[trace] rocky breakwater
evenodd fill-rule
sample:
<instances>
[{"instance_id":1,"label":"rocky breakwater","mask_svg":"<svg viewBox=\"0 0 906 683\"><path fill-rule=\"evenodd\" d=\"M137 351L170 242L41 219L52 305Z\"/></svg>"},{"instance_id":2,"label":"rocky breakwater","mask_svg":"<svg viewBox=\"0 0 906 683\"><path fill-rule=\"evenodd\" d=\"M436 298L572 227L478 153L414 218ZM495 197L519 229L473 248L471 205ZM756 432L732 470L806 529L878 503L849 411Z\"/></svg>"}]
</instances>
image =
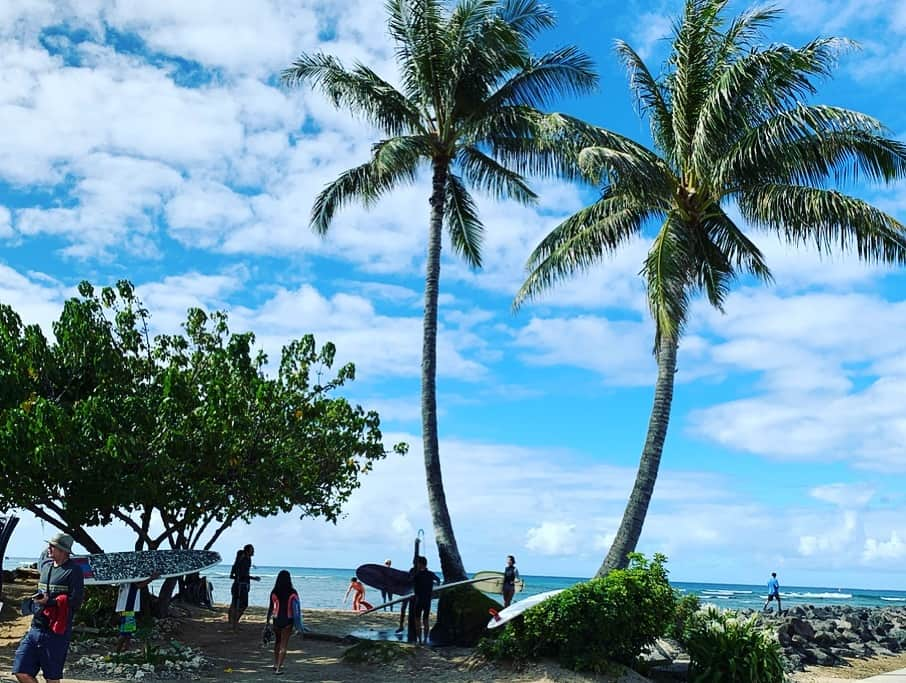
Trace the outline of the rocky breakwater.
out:
<instances>
[{"instance_id":1,"label":"rocky breakwater","mask_svg":"<svg viewBox=\"0 0 906 683\"><path fill-rule=\"evenodd\" d=\"M804 665L813 664L828 666L845 665L846 659L891 656L906 650L906 608L864 608L836 605L821 606L797 605L779 615L749 610L739 610L739 616L748 617L754 614L760 624L774 633L788 661L790 670L802 669Z\"/></svg>"}]
</instances>

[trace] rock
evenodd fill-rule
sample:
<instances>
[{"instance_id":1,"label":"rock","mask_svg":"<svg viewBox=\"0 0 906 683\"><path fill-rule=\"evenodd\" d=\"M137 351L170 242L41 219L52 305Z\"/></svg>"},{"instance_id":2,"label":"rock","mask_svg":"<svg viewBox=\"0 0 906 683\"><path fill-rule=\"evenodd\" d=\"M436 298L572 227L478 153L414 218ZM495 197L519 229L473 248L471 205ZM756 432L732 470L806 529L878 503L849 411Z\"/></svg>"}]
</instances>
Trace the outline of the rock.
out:
<instances>
[{"instance_id":1,"label":"rock","mask_svg":"<svg viewBox=\"0 0 906 683\"><path fill-rule=\"evenodd\" d=\"M790 620L789 627L789 632L799 636L809 641L813 640L815 636L815 630L809 622L799 618L794 618Z\"/></svg>"},{"instance_id":2,"label":"rock","mask_svg":"<svg viewBox=\"0 0 906 683\"><path fill-rule=\"evenodd\" d=\"M814 636L813 640L818 645L824 647L832 646L838 642L836 635L828 631L818 631Z\"/></svg>"}]
</instances>

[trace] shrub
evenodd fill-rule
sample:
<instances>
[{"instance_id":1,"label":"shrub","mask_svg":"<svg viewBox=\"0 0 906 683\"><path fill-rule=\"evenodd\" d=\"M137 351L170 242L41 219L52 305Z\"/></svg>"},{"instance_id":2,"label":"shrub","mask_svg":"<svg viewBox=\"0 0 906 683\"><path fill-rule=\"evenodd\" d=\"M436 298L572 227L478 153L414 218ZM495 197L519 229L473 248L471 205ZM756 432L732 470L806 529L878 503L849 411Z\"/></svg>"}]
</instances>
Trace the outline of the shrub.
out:
<instances>
[{"instance_id":1,"label":"shrub","mask_svg":"<svg viewBox=\"0 0 906 683\"><path fill-rule=\"evenodd\" d=\"M667 628L674 616L676 597L667 579L664 556L656 555L650 563L641 554L631 554L628 569L611 571L606 577L593 579L570 588L526 612L523 619L510 622L496 638L483 640L479 649L487 657L522 660L554 656L565 667L578 670L607 671L613 663L633 665L644 647L653 643Z\"/></svg>"},{"instance_id":2,"label":"shrub","mask_svg":"<svg viewBox=\"0 0 906 683\"><path fill-rule=\"evenodd\" d=\"M687 626L698 612L701 610L701 603L699 597L694 594L687 594L678 600L673 623L668 626L667 635L673 638L683 644L685 644L685 633Z\"/></svg>"},{"instance_id":3,"label":"shrub","mask_svg":"<svg viewBox=\"0 0 906 683\"><path fill-rule=\"evenodd\" d=\"M115 610L117 591L116 586L97 585L85 586L85 595L82 605L75 615L75 621L91 627L102 629L109 629L119 622Z\"/></svg>"},{"instance_id":4,"label":"shrub","mask_svg":"<svg viewBox=\"0 0 906 683\"><path fill-rule=\"evenodd\" d=\"M735 615L721 612L712 607L693 616L687 625L685 635L685 646L690 657L690 664L688 680L692 683L776 683L785 680L782 653L779 645L770 633L757 625L755 616L745 620L737 619Z\"/></svg>"}]
</instances>

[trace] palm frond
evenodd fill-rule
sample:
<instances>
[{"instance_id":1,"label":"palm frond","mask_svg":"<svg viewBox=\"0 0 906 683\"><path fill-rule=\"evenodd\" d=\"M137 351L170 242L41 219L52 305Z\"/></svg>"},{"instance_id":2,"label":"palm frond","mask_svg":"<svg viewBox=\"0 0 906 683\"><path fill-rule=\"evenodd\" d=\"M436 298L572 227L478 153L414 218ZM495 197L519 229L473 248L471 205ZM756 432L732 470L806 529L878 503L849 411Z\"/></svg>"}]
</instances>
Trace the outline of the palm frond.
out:
<instances>
[{"instance_id":1,"label":"palm frond","mask_svg":"<svg viewBox=\"0 0 906 683\"><path fill-rule=\"evenodd\" d=\"M816 92L814 76L827 75L842 46L840 39L815 40L800 49L782 45L745 54L717 73L702 103L693 137L691 164L701 176L709 165L721 159L736 142L740 133L770 117L796 106L799 100Z\"/></svg>"},{"instance_id":2,"label":"palm frond","mask_svg":"<svg viewBox=\"0 0 906 683\"><path fill-rule=\"evenodd\" d=\"M526 301L534 298L557 283L588 269L616 251L641 233L644 222L658 213L649 207L625 197L607 194L593 204L575 213L552 230L533 251L527 262L528 276L514 298L513 308L518 309Z\"/></svg>"},{"instance_id":3,"label":"palm frond","mask_svg":"<svg viewBox=\"0 0 906 683\"><path fill-rule=\"evenodd\" d=\"M662 337L678 339L682 334L687 318L693 284L695 280L695 264L698 259L688 251L688 242L682 238L680 232L683 227L668 215L655 239L643 265L642 273L646 277L649 308L655 323L655 350L659 347Z\"/></svg>"},{"instance_id":4,"label":"palm frond","mask_svg":"<svg viewBox=\"0 0 906 683\"><path fill-rule=\"evenodd\" d=\"M694 286L703 292L711 305L720 311L724 312L723 304L730 291L730 286L736 277L736 273L726 254L702 231L695 245L695 255L693 277Z\"/></svg>"},{"instance_id":5,"label":"palm frond","mask_svg":"<svg viewBox=\"0 0 906 683\"><path fill-rule=\"evenodd\" d=\"M465 186L461 178L451 172L447 178L445 200L445 217L454 250L458 253L474 268L480 268L482 263L481 254L481 247L483 240L484 227L480 220L475 203Z\"/></svg>"},{"instance_id":6,"label":"palm frond","mask_svg":"<svg viewBox=\"0 0 906 683\"><path fill-rule=\"evenodd\" d=\"M372 158L369 162L343 172L339 177L327 185L317 196L311 212L310 222L313 229L321 235L326 233L337 210L353 201L359 201L367 206L372 204L384 194L401 183L414 182L423 150L421 138L395 138L376 143L372 149Z\"/></svg>"},{"instance_id":7,"label":"palm frond","mask_svg":"<svg viewBox=\"0 0 906 683\"><path fill-rule=\"evenodd\" d=\"M498 107L510 105L527 105L535 107L542 107L551 100L563 96L572 96L590 93L597 87L598 79L592 60L583 52L574 46L568 46L545 54L526 63L524 67L505 81L473 114L473 118L480 118L488 115Z\"/></svg>"},{"instance_id":8,"label":"palm frond","mask_svg":"<svg viewBox=\"0 0 906 683\"><path fill-rule=\"evenodd\" d=\"M635 195L648 197L653 203L670 202L679 182L664 161L640 145L619 144L614 145L587 147L580 152L578 159L580 169L590 182L603 182L609 185L617 185Z\"/></svg>"},{"instance_id":9,"label":"palm frond","mask_svg":"<svg viewBox=\"0 0 906 683\"><path fill-rule=\"evenodd\" d=\"M518 173L499 163L473 146L465 146L460 148L457 160L465 180L496 198L501 199L511 198L523 204L530 204L536 202L537 196L529 187L525 179Z\"/></svg>"},{"instance_id":10,"label":"palm frond","mask_svg":"<svg viewBox=\"0 0 906 683\"><path fill-rule=\"evenodd\" d=\"M712 211L703 222L703 228L709 239L721 253L725 255L726 261L731 264L735 271L749 274L764 283L773 283L773 276L760 249L745 234L720 207L713 207Z\"/></svg>"},{"instance_id":11,"label":"palm frond","mask_svg":"<svg viewBox=\"0 0 906 683\"><path fill-rule=\"evenodd\" d=\"M747 9L733 19L725 32L715 56L715 68L720 69L732 57L754 47L754 42L763 35L763 30L767 25L776 21L782 16L783 12L779 7L767 6L769 7L755 7Z\"/></svg>"},{"instance_id":12,"label":"palm frond","mask_svg":"<svg viewBox=\"0 0 906 683\"><path fill-rule=\"evenodd\" d=\"M556 17L550 8L537 0L501 0L498 4L498 16L503 22L512 27L527 41L532 40L543 31L554 27L556 23Z\"/></svg>"},{"instance_id":13,"label":"palm frond","mask_svg":"<svg viewBox=\"0 0 906 683\"><path fill-rule=\"evenodd\" d=\"M764 184L740 193L739 204L743 216L755 226L775 232L788 243L796 245L812 243L820 253L828 254L835 249L845 252L855 252L862 261L906 264L906 227L891 216L862 200L836 191L804 186Z\"/></svg>"},{"instance_id":14,"label":"palm frond","mask_svg":"<svg viewBox=\"0 0 906 683\"><path fill-rule=\"evenodd\" d=\"M468 131L470 136L488 145L493 156L506 166L523 175L542 176L556 176L572 180L581 180L582 176L578 164L578 155L581 149L594 142L597 128L578 119L561 114L544 114L531 107L505 107L497 110L493 115L482 120L477 128Z\"/></svg>"},{"instance_id":15,"label":"palm frond","mask_svg":"<svg viewBox=\"0 0 906 683\"><path fill-rule=\"evenodd\" d=\"M385 6L388 13L388 29L395 43L395 50L404 93L411 102L417 102L422 118L426 120L436 119L439 110L443 112L442 93L439 84L443 81L445 52L443 37L445 20L442 0L386 0Z\"/></svg>"},{"instance_id":16,"label":"palm frond","mask_svg":"<svg viewBox=\"0 0 906 683\"><path fill-rule=\"evenodd\" d=\"M447 89L447 100L453 109L451 119L456 121L470 115L472 111L484 101L505 74L521 69L529 59L529 50L524 36L498 16L499 0L461 0L455 8L447 30L446 48L450 54L449 71L445 74Z\"/></svg>"},{"instance_id":17,"label":"palm frond","mask_svg":"<svg viewBox=\"0 0 906 683\"><path fill-rule=\"evenodd\" d=\"M672 126L672 117L661 86L652 75L641 57L625 42L617 40L615 48L627 71L630 88L633 92L641 114L650 116L652 136L656 146L662 153L669 154L674 148L674 136Z\"/></svg>"},{"instance_id":18,"label":"palm frond","mask_svg":"<svg viewBox=\"0 0 906 683\"><path fill-rule=\"evenodd\" d=\"M842 108L817 105L800 105L775 116L748 132L726 156L715 164L715 176L724 186L747 186L760 182L771 182L784 184L821 185L831 177L839 185L864 177L875 182L885 182L906 175L906 144L882 136L887 130L873 117Z\"/></svg>"},{"instance_id":19,"label":"palm frond","mask_svg":"<svg viewBox=\"0 0 906 683\"><path fill-rule=\"evenodd\" d=\"M288 86L296 86L307 83L324 93L335 106L363 116L390 135L419 131L420 126L418 112L404 96L370 69L357 63L350 72L333 56L321 54L303 54L281 73L281 81Z\"/></svg>"},{"instance_id":20,"label":"palm frond","mask_svg":"<svg viewBox=\"0 0 906 683\"><path fill-rule=\"evenodd\" d=\"M673 48L668 62L673 68L668 84L671 94L671 115L674 145L673 156L677 167L684 175L690 171L694 133L702 103L709 91L717 30L720 23L720 12L726 2L719 0L687 0L682 20L675 26Z\"/></svg>"}]
</instances>

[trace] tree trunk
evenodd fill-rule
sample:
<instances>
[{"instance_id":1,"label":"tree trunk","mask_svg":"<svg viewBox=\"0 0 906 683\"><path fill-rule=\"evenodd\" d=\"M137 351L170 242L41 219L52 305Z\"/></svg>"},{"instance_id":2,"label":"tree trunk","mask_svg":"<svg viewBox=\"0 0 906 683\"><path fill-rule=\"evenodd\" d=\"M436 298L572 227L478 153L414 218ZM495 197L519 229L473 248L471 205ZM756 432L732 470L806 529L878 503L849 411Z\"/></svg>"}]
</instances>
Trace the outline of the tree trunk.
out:
<instances>
[{"instance_id":1,"label":"tree trunk","mask_svg":"<svg viewBox=\"0 0 906 683\"><path fill-rule=\"evenodd\" d=\"M163 618L168 616L170 601L171 603L174 588L177 586L178 580L172 577L164 580L162 584L157 597L157 601L154 607L154 616L158 618Z\"/></svg>"},{"instance_id":2,"label":"tree trunk","mask_svg":"<svg viewBox=\"0 0 906 683\"><path fill-rule=\"evenodd\" d=\"M657 354L658 372L648 430L640 461L636 479L619 528L609 551L596 576L600 577L615 569L625 568L628 563L628 554L635 551L643 526L656 481L668 427L673 396L678 342L676 338L662 337Z\"/></svg>"},{"instance_id":3,"label":"tree trunk","mask_svg":"<svg viewBox=\"0 0 906 683\"><path fill-rule=\"evenodd\" d=\"M428 498L443 577L446 582L465 579L466 575L455 538L446 502L440 463L437 424L436 389L436 361L438 302L443 219L445 202L445 189L449 167L449 159L434 159L432 193L430 199L430 223L426 265L424 318L423 325L422 382L422 416L423 444Z\"/></svg>"}]
</instances>

